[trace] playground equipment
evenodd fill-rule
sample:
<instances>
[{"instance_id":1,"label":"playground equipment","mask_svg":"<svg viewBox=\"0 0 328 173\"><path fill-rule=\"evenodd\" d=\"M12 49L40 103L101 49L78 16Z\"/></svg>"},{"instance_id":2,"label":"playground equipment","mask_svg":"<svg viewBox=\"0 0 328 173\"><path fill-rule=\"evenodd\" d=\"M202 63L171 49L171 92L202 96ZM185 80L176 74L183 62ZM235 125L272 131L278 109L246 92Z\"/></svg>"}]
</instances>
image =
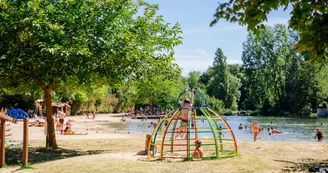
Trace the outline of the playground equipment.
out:
<instances>
[{"instance_id":1,"label":"playground equipment","mask_svg":"<svg viewBox=\"0 0 328 173\"><path fill-rule=\"evenodd\" d=\"M17 123L17 119L11 117L7 115L3 112L0 112L0 168L6 167L5 166L5 154L6 138L5 140L6 133L5 135L6 129L5 130L6 125L6 121L12 122L13 123ZM24 131L23 132L23 156L22 160L23 162L23 166L29 165L28 164L28 118L25 118L23 124L24 122L23 127Z\"/></svg>"},{"instance_id":2,"label":"playground equipment","mask_svg":"<svg viewBox=\"0 0 328 173\"><path fill-rule=\"evenodd\" d=\"M201 141L201 147L204 155L199 159L232 157L237 155L237 149L236 140L232 130L226 121L217 113L208 106L206 98L201 93L194 89L187 89L181 93L176 102L176 109L164 116L159 122L152 133L148 148L148 157L161 159L170 158L177 158L189 160L196 159L193 158L193 154L199 144L195 144L195 141ZM185 101L188 95L193 106L189 108L181 107L179 103ZM186 109L189 113L187 119L183 119ZM181 95L184 95L184 99L182 99Z\"/></svg>"},{"instance_id":3,"label":"playground equipment","mask_svg":"<svg viewBox=\"0 0 328 173\"><path fill-rule=\"evenodd\" d=\"M28 118L28 114L24 111L21 109L11 109L7 111L6 114L15 119L21 119Z\"/></svg>"}]
</instances>

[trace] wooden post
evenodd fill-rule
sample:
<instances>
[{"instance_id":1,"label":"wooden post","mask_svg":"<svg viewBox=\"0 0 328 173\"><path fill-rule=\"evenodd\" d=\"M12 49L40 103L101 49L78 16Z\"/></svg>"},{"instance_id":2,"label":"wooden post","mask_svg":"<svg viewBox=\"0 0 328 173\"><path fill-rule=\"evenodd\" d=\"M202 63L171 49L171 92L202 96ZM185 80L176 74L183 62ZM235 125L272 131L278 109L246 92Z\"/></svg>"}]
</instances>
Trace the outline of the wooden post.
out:
<instances>
[{"instance_id":1,"label":"wooden post","mask_svg":"<svg viewBox=\"0 0 328 173\"><path fill-rule=\"evenodd\" d=\"M24 127L23 138L23 159L22 157L23 162L23 166L27 166L28 164L28 118L25 118L24 120L24 124L23 129Z\"/></svg>"},{"instance_id":2,"label":"wooden post","mask_svg":"<svg viewBox=\"0 0 328 173\"><path fill-rule=\"evenodd\" d=\"M0 142L1 140L0 145L0 168L4 168L5 166L5 121L4 119L0 119L1 124L0 133Z\"/></svg>"}]
</instances>

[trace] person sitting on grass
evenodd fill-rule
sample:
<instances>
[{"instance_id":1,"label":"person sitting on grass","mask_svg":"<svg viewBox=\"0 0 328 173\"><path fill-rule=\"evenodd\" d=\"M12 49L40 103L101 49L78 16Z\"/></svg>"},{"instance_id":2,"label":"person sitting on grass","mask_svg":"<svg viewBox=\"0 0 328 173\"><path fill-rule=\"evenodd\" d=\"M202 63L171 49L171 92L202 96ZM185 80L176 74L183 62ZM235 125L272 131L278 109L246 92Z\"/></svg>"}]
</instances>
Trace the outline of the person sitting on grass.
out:
<instances>
[{"instance_id":1,"label":"person sitting on grass","mask_svg":"<svg viewBox=\"0 0 328 173\"><path fill-rule=\"evenodd\" d=\"M196 146L195 150L193 154L193 158L202 158L203 156L203 149L202 151L201 146L202 142L200 140L196 140L195 142L195 146Z\"/></svg>"},{"instance_id":2,"label":"person sitting on grass","mask_svg":"<svg viewBox=\"0 0 328 173\"><path fill-rule=\"evenodd\" d=\"M321 142L322 141L324 137L322 131L318 128L315 130L317 131L316 134L315 139L318 138L318 142Z\"/></svg>"}]
</instances>

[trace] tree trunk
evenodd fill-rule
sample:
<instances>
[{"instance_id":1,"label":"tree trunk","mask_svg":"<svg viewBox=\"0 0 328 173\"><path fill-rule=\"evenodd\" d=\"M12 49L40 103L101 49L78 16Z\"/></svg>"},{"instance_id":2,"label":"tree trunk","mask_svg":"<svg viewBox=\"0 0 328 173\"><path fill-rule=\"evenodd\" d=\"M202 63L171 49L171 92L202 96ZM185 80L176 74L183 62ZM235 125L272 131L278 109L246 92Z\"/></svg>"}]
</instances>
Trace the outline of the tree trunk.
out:
<instances>
[{"instance_id":1,"label":"tree trunk","mask_svg":"<svg viewBox=\"0 0 328 173\"><path fill-rule=\"evenodd\" d=\"M47 126L48 140L45 142L47 143L46 146L49 147L53 148L57 148L56 138L54 124L53 115L52 102L52 98L51 94L52 86L47 86L43 87L45 98L46 112L47 122Z\"/></svg>"}]
</instances>

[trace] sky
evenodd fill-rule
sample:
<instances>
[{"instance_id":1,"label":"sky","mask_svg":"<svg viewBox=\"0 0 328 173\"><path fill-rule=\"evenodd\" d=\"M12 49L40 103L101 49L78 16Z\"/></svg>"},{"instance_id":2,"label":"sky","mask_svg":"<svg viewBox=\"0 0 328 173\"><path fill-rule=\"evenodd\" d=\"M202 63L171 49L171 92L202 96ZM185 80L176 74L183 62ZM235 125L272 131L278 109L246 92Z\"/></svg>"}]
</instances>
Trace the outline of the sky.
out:
<instances>
[{"instance_id":1,"label":"sky","mask_svg":"<svg viewBox=\"0 0 328 173\"><path fill-rule=\"evenodd\" d=\"M213 19L213 15L218 4L219 0L148 0L146 1L152 4L159 4L159 9L158 14L163 16L165 22L173 23L179 23L183 32L183 44L176 47L175 50L175 59L177 64L183 69L182 74L183 76L187 76L190 71L206 71L208 67L212 65L214 58L215 51L219 47L222 49L227 58L228 64L237 63L241 64L242 47L242 43L246 40L247 32L246 26L241 26L237 24L229 23L224 20L218 22L215 26L211 27L209 25ZM272 26L276 24L288 24L289 16L289 10L284 11L281 9L272 12L268 17L267 25Z\"/></svg>"}]
</instances>

